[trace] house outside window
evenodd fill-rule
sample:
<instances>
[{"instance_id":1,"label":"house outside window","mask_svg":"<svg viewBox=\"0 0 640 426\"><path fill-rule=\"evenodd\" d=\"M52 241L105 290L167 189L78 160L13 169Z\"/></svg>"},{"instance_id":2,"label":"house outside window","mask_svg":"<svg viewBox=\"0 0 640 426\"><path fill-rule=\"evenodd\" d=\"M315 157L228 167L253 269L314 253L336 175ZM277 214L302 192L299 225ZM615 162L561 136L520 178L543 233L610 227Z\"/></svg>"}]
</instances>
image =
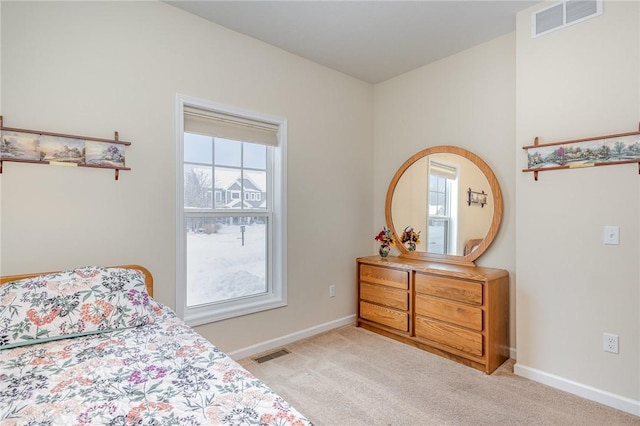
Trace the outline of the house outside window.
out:
<instances>
[{"instance_id":1,"label":"house outside window","mask_svg":"<svg viewBox=\"0 0 640 426\"><path fill-rule=\"evenodd\" d=\"M178 314L190 325L196 325L286 305L285 238L285 209L284 160L286 120L232 109L196 99L179 96L177 104L179 157L177 223L177 270L176 297ZM251 133L257 126L261 132L256 136Z\"/></svg>"}]
</instances>

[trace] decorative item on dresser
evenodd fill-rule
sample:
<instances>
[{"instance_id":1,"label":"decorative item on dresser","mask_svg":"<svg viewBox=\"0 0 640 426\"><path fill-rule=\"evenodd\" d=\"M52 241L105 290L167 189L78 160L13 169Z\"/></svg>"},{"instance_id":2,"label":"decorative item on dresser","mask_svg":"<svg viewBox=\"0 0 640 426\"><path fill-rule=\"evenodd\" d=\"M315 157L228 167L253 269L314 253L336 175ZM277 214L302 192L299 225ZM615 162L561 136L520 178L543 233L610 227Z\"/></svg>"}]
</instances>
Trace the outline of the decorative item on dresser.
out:
<instances>
[{"instance_id":1,"label":"decorative item on dresser","mask_svg":"<svg viewBox=\"0 0 640 426\"><path fill-rule=\"evenodd\" d=\"M387 224L395 239L405 242L408 229L416 236L409 247L399 244L400 256L357 258L358 306L357 325L375 332L472 367L489 374L509 358L509 273L504 270L476 266L474 262L487 250L497 235L502 218L502 194L497 180L490 167L478 156L462 148L450 146L438 146L423 150L409 158L394 175L387 193L385 211ZM487 188L482 211L458 208L468 203L468 193L463 189L472 187ZM412 222L425 227L426 235L413 232Z\"/></svg>"},{"instance_id":2,"label":"decorative item on dresser","mask_svg":"<svg viewBox=\"0 0 640 426\"><path fill-rule=\"evenodd\" d=\"M382 258L387 257L390 251L391 247L395 245L394 237L391 231L387 227L383 227L383 229L373 238L377 241L380 241L381 244L379 249L379 253Z\"/></svg>"}]
</instances>

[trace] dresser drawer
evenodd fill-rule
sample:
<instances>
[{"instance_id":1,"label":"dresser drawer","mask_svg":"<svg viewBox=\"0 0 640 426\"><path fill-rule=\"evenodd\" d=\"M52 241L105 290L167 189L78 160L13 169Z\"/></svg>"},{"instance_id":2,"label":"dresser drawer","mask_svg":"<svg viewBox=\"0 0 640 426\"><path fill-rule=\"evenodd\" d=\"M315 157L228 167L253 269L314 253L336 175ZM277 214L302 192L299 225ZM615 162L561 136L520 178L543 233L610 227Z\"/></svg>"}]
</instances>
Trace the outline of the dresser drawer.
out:
<instances>
[{"instance_id":1,"label":"dresser drawer","mask_svg":"<svg viewBox=\"0 0 640 426\"><path fill-rule=\"evenodd\" d=\"M360 274L359 276L361 281L393 287L400 289L408 290L409 285L409 275L408 271L404 271L368 265L360 265Z\"/></svg>"},{"instance_id":2,"label":"dresser drawer","mask_svg":"<svg viewBox=\"0 0 640 426\"><path fill-rule=\"evenodd\" d=\"M407 291L363 282L360 285L360 299L391 307L402 310L408 310L409 303L408 302L409 296Z\"/></svg>"},{"instance_id":3,"label":"dresser drawer","mask_svg":"<svg viewBox=\"0 0 640 426\"><path fill-rule=\"evenodd\" d=\"M378 323L404 332L408 332L409 317L408 313L376 305L361 301L360 304L360 317L364 319Z\"/></svg>"},{"instance_id":4,"label":"dresser drawer","mask_svg":"<svg viewBox=\"0 0 640 426\"><path fill-rule=\"evenodd\" d=\"M417 316L415 322L415 336L427 339L476 356L483 356L483 336L479 333L474 332L426 318Z\"/></svg>"},{"instance_id":5,"label":"dresser drawer","mask_svg":"<svg viewBox=\"0 0 640 426\"><path fill-rule=\"evenodd\" d=\"M429 296L418 294L415 300L415 310L416 314L437 319L451 323L474 330L482 331L483 327L483 314L482 309L445 300L433 298Z\"/></svg>"},{"instance_id":6,"label":"dresser drawer","mask_svg":"<svg viewBox=\"0 0 640 426\"><path fill-rule=\"evenodd\" d=\"M483 301L483 285L477 282L454 279L435 275L416 273L415 280L416 292L447 299L477 305L482 305Z\"/></svg>"}]
</instances>

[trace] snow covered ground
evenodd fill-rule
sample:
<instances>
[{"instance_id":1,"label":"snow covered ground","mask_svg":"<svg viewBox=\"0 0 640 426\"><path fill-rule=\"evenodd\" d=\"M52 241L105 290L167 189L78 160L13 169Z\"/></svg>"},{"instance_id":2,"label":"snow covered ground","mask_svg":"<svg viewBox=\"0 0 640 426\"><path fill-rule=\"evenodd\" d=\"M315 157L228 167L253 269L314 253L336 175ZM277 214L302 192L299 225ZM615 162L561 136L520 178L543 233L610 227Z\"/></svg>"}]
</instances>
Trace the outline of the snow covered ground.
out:
<instances>
[{"instance_id":1,"label":"snow covered ground","mask_svg":"<svg viewBox=\"0 0 640 426\"><path fill-rule=\"evenodd\" d=\"M266 257L265 238L266 226L262 224L254 224L245 226L244 247L242 243L242 235L239 225L224 225L217 233L207 234L203 233L187 232L187 306L193 306L262 293L266 291Z\"/></svg>"}]
</instances>

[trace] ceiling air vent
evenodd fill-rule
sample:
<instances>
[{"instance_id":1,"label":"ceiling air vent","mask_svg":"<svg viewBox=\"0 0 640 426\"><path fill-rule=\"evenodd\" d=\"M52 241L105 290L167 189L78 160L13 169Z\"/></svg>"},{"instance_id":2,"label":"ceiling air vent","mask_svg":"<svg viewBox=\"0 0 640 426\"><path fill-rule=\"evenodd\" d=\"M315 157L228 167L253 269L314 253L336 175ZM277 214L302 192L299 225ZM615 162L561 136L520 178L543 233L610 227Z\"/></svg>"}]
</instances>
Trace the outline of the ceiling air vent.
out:
<instances>
[{"instance_id":1,"label":"ceiling air vent","mask_svg":"<svg viewBox=\"0 0 640 426\"><path fill-rule=\"evenodd\" d=\"M537 11L532 14L532 37L534 38L552 31L566 27L600 15L603 11L602 0L568 0L553 5L547 8Z\"/></svg>"}]
</instances>

